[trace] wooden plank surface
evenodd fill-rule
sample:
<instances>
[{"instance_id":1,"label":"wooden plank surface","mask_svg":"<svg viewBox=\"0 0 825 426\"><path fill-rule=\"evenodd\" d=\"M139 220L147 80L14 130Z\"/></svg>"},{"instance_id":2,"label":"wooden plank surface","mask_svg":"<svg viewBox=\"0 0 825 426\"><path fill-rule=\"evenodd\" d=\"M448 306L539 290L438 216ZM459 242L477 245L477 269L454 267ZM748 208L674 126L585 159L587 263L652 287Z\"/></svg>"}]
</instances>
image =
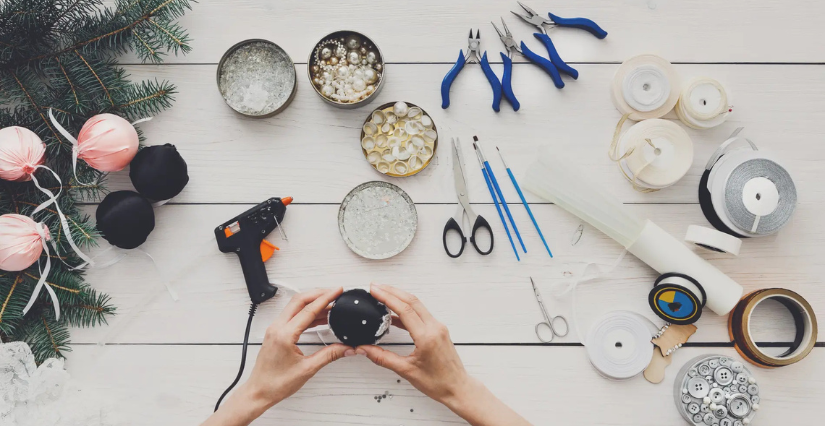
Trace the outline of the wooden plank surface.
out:
<instances>
[{"instance_id":1,"label":"wooden plank surface","mask_svg":"<svg viewBox=\"0 0 825 426\"><path fill-rule=\"evenodd\" d=\"M418 295L448 327L469 370L536 425L682 425L672 401L672 378L685 361L702 353L722 353L737 357L729 342L725 318L705 311L691 345L677 352L664 383L656 387L639 378L617 383L596 375L574 330L556 346L538 346L532 327L541 318L527 280L535 276L552 312L565 315L583 333L596 316L613 309L633 309L661 325L645 301L655 272L629 254L604 278L577 287L575 311L569 294L557 295L592 263L605 270L623 253L619 245L588 225L577 245L569 242L581 220L527 193L556 258L549 260L522 206L510 204L529 252L520 263L514 260L477 166L467 164L470 199L493 226L498 247L486 258L470 251L456 261L443 254L441 229L456 207L448 145L450 136L460 137L468 155L472 136L477 134L488 150L500 146L517 176L522 176L538 147L549 144L595 182L606 187L640 216L650 218L680 240L689 224L707 225L697 203L697 184L705 162L718 145L738 126L762 149L774 151L796 180L800 202L792 222L776 236L745 241L740 257L697 251L749 290L785 287L803 294L818 313L825 312L822 251L825 244L822 124L825 120L825 40L818 35L825 3L813 1L592 0L554 4L529 1L536 11L592 18L611 34L603 41L576 30L559 29L550 33L561 55L582 74L559 92L541 70L516 57L513 86L523 108L516 113L505 103L498 115L491 110L489 86L476 65L469 66L452 86L452 107L441 110L439 86L471 28L480 28L483 41L500 76L499 42L488 22L503 15L515 37L542 51L528 26L508 13L519 6L513 1L334 2L202 1L179 22L194 38L191 55L168 58L165 65L140 65L129 55L122 61L133 78L167 79L178 86L175 107L143 125L149 144L175 143L189 165L190 184L172 203L156 209L157 226L147 243L111 267L88 272L88 282L112 296L120 312L109 327L74 330L68 369L84 388L110 401L128 425L196 424L208 415L218 395L235 374L249 299L236 258L218 252L209 236L216 225L270 196L295 196L284 223L289 242L274 233L269 239L283 249L266 264L270 277L304 289L336 285L363 286L373 281L395 284ZM657 53L672 61L682 78L705 75L721 80L731 92L735 111L726 124L708 131L687 130L694 142L694 163L687 176L673 187L653 194L636 193L605 155L619 114L611 104L608 90L618 63L640 53ZM295 396L270 411L256 424L463 425L462 421L391 374L360 358L343 360L325 369ZM215 86L216 65L224 50L239 41L254 36L278 42L295 60L299 87L294 103L279 116L261 120L243 118L226 107ZM415 240L402 255L382 261L367 261L350 252L339 236L336 218L340 201L355 186L369 180L388 180L404 188L416 203L420 220ZM345 111L324 104L307 82L305 61L314 43L331 30L354 28L374 38L388 60L386 86L371 106ZM433 164L415 178L387 179L370 168L357 145L361 124L373 106L399 100L417 103L431 115L440 130L442 146ZM782 369L756 371L764 397L756 425L814 424L825 397L825 351L819 347L802 363ZM754 327L759 341L787 341L793 322L782 308L767 306ZM249 339L257 346L268 323L282 311L288 291L260 307ZM409 336L395 329L386 340L398 352L410 351ZM110 174L110 190L131 188L126 171ZM318 336L306 335L304 351L318 350ZM161 283L169 279L180 300L173 302ZM372 396L390 390L395 398L379 405ZM518 199L511 185L502 184L511 203ZM496 158L492 165L505 176Z\"/></svg>"}]
</instances>

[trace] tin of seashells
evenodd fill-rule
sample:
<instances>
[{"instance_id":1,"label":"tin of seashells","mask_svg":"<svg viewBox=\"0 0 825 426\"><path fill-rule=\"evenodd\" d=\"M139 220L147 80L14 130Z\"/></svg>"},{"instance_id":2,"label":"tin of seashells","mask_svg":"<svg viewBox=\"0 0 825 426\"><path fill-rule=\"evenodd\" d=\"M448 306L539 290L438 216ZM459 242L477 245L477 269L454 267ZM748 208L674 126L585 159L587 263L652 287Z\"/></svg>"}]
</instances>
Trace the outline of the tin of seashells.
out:
<instances>
[{"instance_id":1,"label":"tin of seashells","mask_svg":"<svg viewBox=\"0 0 825 426\"><path fill-rule=\"evenodd\" d=\"M375 43L368 37L358 32L343 30L328 34L317 43L309 55L307 70L310 83L318 95L326 102L341 108L356 108L371 102L382 89L385 78L385 65L383 55Z\"/></svg>"},{"instance_id":2,"label":"tin of seashells","mask_svg":"<svg viewBox=\"0 0 825 426\"><path fill-rule=\"evenodd\" d=\"M384 104L372 112L366 119L362 127L360 140L363 154L374 169L388 176L403 177L415 175L429 165L435 155L438 142L438 132L432 118L421 108L413 104L399 101Z\"/></svg>"}]
</instances>

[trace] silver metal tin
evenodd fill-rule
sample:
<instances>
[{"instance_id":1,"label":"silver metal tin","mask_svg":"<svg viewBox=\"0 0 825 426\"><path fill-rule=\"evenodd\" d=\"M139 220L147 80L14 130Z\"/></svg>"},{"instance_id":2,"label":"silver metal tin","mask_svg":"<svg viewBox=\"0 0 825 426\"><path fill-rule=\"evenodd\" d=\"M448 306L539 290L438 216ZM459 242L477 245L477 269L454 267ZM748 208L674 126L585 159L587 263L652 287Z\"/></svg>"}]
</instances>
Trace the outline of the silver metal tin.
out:
<instances>
[{"instance_id":1,"label":"silver metal tin","mask_svg":"<svg viewBox=\"0 0 825 426\"><path fill-rule=\"evenodd\" d=\"M386 65L383 54L378 45L369 37L356 31L346 30L340 30L331 33L320 39L313 47L309 54L307 62L307 75L310 85L318 96L327 103L343 109L354 109L366 105L376 98L382 89L386 78ZM369 41L376 49L378 53L378 61L382 66L381 76L376 84L374 92L366 98L360 101L352 103L344 103L338 102L323 96L319 90L312 81L311 68L315 63L314 58L314 52L322 42L335 38L344 38L353 34L358 36L365 40Z\"/></svg>"},{"instance_id":2,"label":"silver metal tin","mask_svg":"<svg viewBox=\"0 0 825 426\"><path fill-rule=\"evenodd\" d=\"M216 81L218 89L228 106L238 113L246 117L255 118L264 118L271 117L283 111L293 100L297 91L297 74L295 71L294 63L285 50L276 44L270 41L262 39L249 39L240 42L234 45L227 50L222 57L217 67L216 76ZM283 57L284 61L275 64L275 66L282 66L286 69L291 70L291 75L285 83L292 86L291 92L284 102L273 110L262 114L250 114L242 112L231 105L225 92L225 88L221 88L221 78L226 61L240 48L253 43L264 43L271 46Z\"/></svg>"},{"instance_id":3,"label":"silver metal tin","mask_svg":"<svg viewBox=\"0 0 825 426\"><path fill-rule=\"evenodd\" d=\"M410 197L399 187L388 182L372 181L361 184L348 193L341 204L338 216L338 224L341 235L348 247L357 254L368 259L386 259L399 254L409 246L416 232L418 218L415 206Z\"/></svg>"},{"instance_id":4,"label":"silver metal tin","mask_svg":"<svg viewBox=\"0 0 825 426\"><path fill-rule=\"evenodd\" d=\"M740 362L732 362L730 358L724 355L700 355L685 363L676 376L674 383L673 393L677 409L682 417L693 426L704 426L711 423L705 421L707 413L711 413L717 419L719 425L733 425L742 424L744 419L751 423L758 409L758 402L754 402L753 395L759 401L759 389L755 382L750 386L755 386L754 394L748 394L747 386L743 385L745 392L739 391L737 387L728 388L717 381L718 371L726 369L729 374L728 365L744 377L744 382L749 383L753 376ZM705 407L704 396L709 396L712 402L717 405L716 410L709 406L706 414L701 414L697 418L694 405ZM702 366L709 367L712 360L718 367L706 377L695 376L691 373L698 371ZM725 398L720 398L720 392L724 392ZM727 377L721 382L727 382ZM705 388L710 391L704 393ZM698 385L702 388L694 387Z\"/></svg>"}]
</instances>

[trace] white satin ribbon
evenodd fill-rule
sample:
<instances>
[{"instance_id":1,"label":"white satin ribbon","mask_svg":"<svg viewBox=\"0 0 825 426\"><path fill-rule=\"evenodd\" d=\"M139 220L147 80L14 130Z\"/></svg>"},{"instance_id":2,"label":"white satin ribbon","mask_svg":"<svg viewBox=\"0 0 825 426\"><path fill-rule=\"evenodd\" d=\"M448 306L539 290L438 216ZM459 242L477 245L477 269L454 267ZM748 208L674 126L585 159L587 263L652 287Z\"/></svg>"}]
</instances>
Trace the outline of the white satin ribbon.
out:
<instances>
[{"instance_id":1,"label":"white satin ribbon","mask_svg":"<svg viewBox=\"0 0 825 426\"><path fill-rule=\"evenodd\" d=\"M48 236L46 232L46 225L42 223L37 223L36 230L40 238L43 249L46 255L46 261L45 268L40 268L40 261L38 258L38 268L40 271L40 276L37 283L27 304L22 311L24 316L31 308L37 299L42 288L45 286L53 303L56 319L60 319L60 309L57 296L51 286L46 281L46 280L51 268L50 253L47 242Z\"/></svg>"},{"instance_id":2,"label":"white satin ribbon","mask_svg":"<svg viewBox=\"0 0 825 426\"><path fill-rule=\"evenodd\" d=\"M660 118L673 109L679 99L681 84L680 76L670 62L658 56L650 54L642 54L629 59L622 63L615 73L611 88L611 100L622 115L630 114L630 119L637 121L655 118Z\"/></svg>"},{"instance_id":3,"label":"white satin ribbon","mask_svg":"<svg viewBox=\"0 0 825 426\"><path fill-rule=\"evenodd\" d=\"M682 91L679 100L674 110L678 118L686 125L695 129L708 129L722 124L728 117L733 109L731 102L730 95L721 83L714 79L707 77L698 77L690 81Z\"/></svg>"}]
</instances>

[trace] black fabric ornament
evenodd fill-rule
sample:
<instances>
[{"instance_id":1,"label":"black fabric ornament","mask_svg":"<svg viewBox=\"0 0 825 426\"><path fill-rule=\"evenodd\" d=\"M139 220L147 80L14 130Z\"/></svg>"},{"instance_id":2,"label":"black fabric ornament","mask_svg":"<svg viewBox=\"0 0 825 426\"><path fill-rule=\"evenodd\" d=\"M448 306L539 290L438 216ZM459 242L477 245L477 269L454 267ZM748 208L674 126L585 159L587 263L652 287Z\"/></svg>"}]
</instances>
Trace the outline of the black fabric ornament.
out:
<instances>
[{"instance_id":1,"label":"black fabric ornament","mask_svg":"<svg viewBox=\"0 0 825 426\"><path fill-rule=\"evenodd\" d=\"M334 334L342 343L354 347L361 345L369 345L377 343L389 330L391 319L388 308L376 299L368 292L362 289L354 289L346 291L336 299L329 313L328 320L330 327Z\"/></svg>"},{"instance_id":2,"label":"black fabric ornament","mask_svg":"<svg viewBox=\"0 0 825 426\"><path fill-rule=\"evenodd\" d=\"M189 180L187 164L178 152L175 146L170 144L145 147L138 152L130 164L130 178L134 187L139 193L152 200L165 200L170 199L179 194L184 188Z\"/></svg>"},{"instance_id":3,"label":"black fabric ornament","mask_svg":"<svg viewBox=\"0 0 825 426\"><path fill-rule=\"evenodd\" d=\"M126 249L132 249L142 244L154 228L155 224L154 212L151 204L144 196L132 191L118 191L108 194L98 206L96 213L97 228L108 242L115 246Z\"/></svg>"}]
</instances>

